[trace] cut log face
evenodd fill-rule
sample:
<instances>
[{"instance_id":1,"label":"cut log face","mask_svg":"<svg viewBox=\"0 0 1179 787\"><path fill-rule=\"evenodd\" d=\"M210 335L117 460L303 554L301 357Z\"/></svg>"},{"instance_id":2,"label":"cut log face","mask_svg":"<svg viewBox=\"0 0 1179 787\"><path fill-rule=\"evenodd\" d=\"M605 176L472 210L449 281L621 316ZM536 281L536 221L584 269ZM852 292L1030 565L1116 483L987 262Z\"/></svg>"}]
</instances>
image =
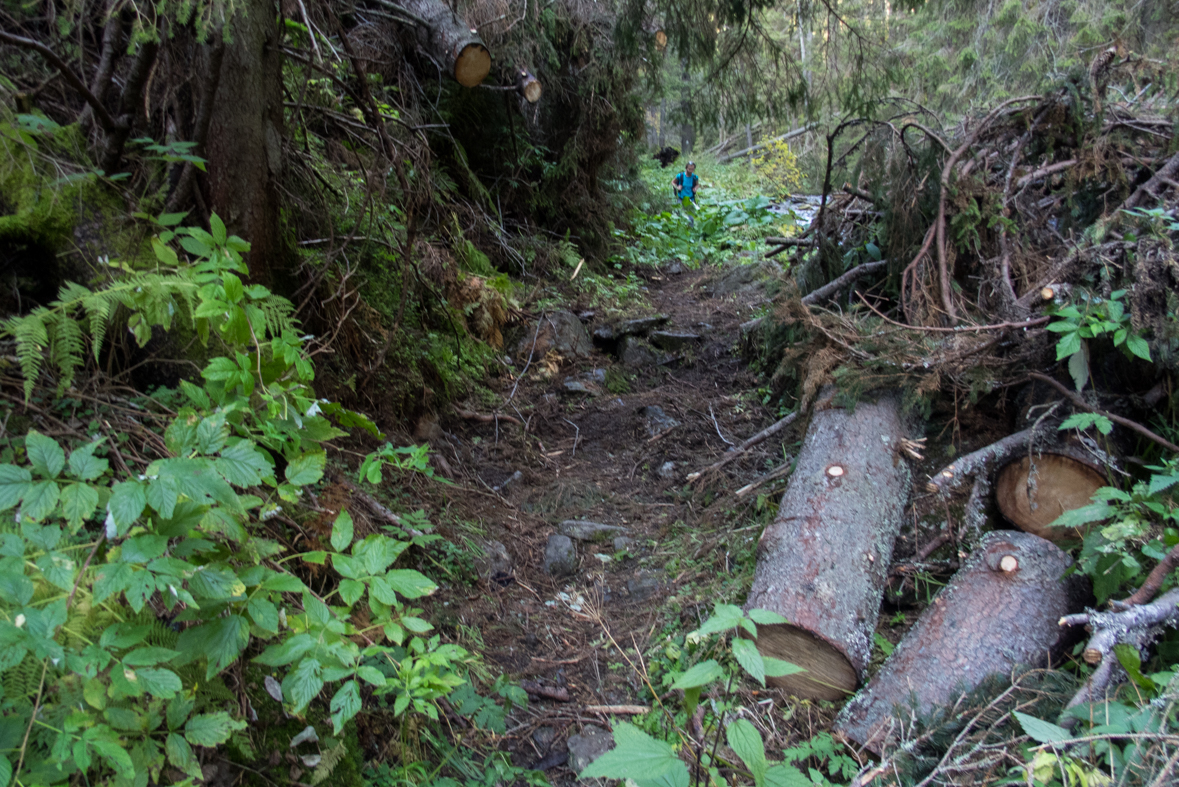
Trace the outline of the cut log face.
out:
<instances>
[{"instance_id":1,"label":"cut log face","mask_svg":"<svg viewBox=\"0 0 1179 787\"><path fill-rule=\"evenodd\" d=\"M1029 457L1025 456L1007 465L999 472L995 488L998 507L1007 520L1022 530L1053 541L1083 537L1083 533L1075 528L1049 527L1050 523L1065 512L1088 505L1094 492L1107 483L1105 477L1090 465L1061 454L1045 453L1034 455L1035 475L1033 488L1029 490Z\"/></svg>"},{"instance_id":2,"label":"cut log face","mask_svg":"<svg viewBox=\"0 0 1179 787\"><path fill-rule=\"evenodd\" d=\"M517 70L517 75L515 84L517 92L531 104L535 104L541 97L543 90L542 83L527 69L522 68Z\"/></svg>"},{"instance_id":3,"label":"cut log face","mask_svg":"<svg viewBox=\"0 0 1179 787\"><path fill-rule=\"evenodd\" d=\"M1015 664L1041 666L1067 649L1076 633L1058 625L1060 617L1082 609L1090 597L1088 580L1080 575L1061 578L1073 561L1057 546L1034 535L1013 531L988 532L964 565L921 616L868 685L842 709L833 730L847 740L878 755L894 741L893 708L909 708L915 701L917 714L927 714L936 707L952 707L956 700L991 676L1010 673Z\"/></svg>"},{"instance_id":4,"label":"cut log face","mask_svg":"<svg viewBox=\"0 0 1179 787\"><path fill-rule=\"evenodd\" d=\"M463 86L474 87L482 83L491 68L491 56L476 30L469 27L441 0L401 0L400 5L426 22L426 26L418 31L419 44L438 62L442 63L450 74Z\"/></svg>"},{"instance_id":5,"label":"cut log face","mask_svg":"<svg viewBox=\"0 0 1179 787\"><path fill-rule=\"evenodd\" d=\"M888 395L875 402L859 402L854 411L832 408L815 412L775 521L766 528L759 543L756 569L746 609L763 608L781 614L790 624L759 626L757 644L760 653L802 666L807 672L766 681L804 698L834 700L844 698L856 688L871 655L872 638L893 549L911 487L911 474L905 462L895 458L895 448L905 434L896 396Z\"/></svg>"}]
</instances>

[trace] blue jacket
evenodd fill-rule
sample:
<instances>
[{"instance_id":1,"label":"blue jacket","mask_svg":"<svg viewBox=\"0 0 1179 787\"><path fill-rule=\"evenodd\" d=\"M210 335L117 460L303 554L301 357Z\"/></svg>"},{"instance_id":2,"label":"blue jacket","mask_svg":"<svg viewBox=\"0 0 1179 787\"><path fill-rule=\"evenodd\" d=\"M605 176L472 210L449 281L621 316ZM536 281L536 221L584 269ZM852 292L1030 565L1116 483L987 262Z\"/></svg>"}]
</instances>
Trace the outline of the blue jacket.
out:
<instances>
[{"instance_id":1,"label":"blue jacket","mask_svg":"<svg viewBox=\"0 0 1179 787\"><path fill-rule=\"evenodd\" d=\"M678 174L675 178L674 182L677 187L676 194L677 198L687 197L690 199L695 199L695 193L699 178L695 173L688 174L686 171Z\"/></svg>"}]
</instances>

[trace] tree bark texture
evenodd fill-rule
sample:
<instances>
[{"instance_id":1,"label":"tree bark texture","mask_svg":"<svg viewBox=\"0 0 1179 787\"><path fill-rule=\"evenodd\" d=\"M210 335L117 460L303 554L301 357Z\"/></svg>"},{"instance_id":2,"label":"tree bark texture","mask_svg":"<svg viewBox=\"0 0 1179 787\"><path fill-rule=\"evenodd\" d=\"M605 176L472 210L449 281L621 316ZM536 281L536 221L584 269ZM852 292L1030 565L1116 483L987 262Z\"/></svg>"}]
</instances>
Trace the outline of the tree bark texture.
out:
<instances>
[{"instance_id":1,"label":"tree bark texture","mask_svg":"<svg viewBox=\"0 0 1179 787\"><path fill-rule=\"evenodd\" d=\"M993 531L985 535L975 551L911 629L868 685L842 709L833 731L849 741L878 755L896 740L893 708L916 706L917 714L927 714L937 707L950 707L963 693L968 693L990 676L1010 673L1016 664L1042 666L1075 640L1058 622L1062 616L1083 608L1090 597L1088 579L1077 575L1061 578L1073 561L1054 544L1031 534L1014 531Z\"/></svg>"},{"instance_id":2,"label":"tree bark texture","mask_svg":"<svg viewBox=\"0 0 1179 787\"><path fill-rule=\"evenodd\" d=\"M211 209L221 217L230 233L239 235L252 244L246 258L252 281L273 282L275 272L283 267L284 255L280 230L280 203L277 185L282 166L282 139L283 135L281 55L278 38L277 9L272 0L247 0L234 18L232 41L226 45L206 145L208 195Z\"/></svg>"},{"instance_id":3,"label":"tree bark texture","mask_svg":"<svg viewBox=\"0 0 1179 787\"><path fill-rule=\"evenodd\" d=\"M476 30L461 20L443 0L399 0L401 6L427 23L425 28L418 27L418 41L425 51L446 70L448 74L465 87L474 87L482 83L491 68L491 56Z\"/></svg>"},{"instance_id":4,"label":"tree bark texture","mask_svg":"<svg viewBox=\"0 0 1179 787\"><path fill-rule=\"evenodd\" d=\"M896 538L911 488L911 470L894 452L905 432L897 395L889 393L875 402L862 401L853 410L830 408L815 411L775 521L765 529L759 542L756 569L746 609L764 608L781 614L790 624L760 626L757 642L760 653L800 665L808 672L781 678L769 678L768 682L805 698L837 700L855 691L870 658L874 630Z\"/></svg>"}]
</instances>

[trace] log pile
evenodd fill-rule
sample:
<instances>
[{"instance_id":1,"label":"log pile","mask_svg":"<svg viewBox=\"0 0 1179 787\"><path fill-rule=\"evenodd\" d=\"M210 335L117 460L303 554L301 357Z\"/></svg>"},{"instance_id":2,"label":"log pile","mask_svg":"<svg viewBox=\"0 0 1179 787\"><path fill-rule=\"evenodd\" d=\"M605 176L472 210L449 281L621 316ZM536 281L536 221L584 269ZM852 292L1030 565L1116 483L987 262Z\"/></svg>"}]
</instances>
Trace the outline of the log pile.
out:
<instances>
[{"instance_id":1,"label":"log pile","mask_svg":"<svg viewBox=\"0 0 1179 787\"><path fill-rule=\"evenodd\" d=\"M1030 534L1011 531L995 531L987 534L946 588L933 601L865 689L843 708L834 731L858 747L879 755L899 737L892 715L895 707L914 707L919 716L939 707L952 707L956 699L995 675L1008 675L1017 664L1043 666L1072 642L1068 632L1056 624L1059 618L1083 607L1089 596L1087 579L1079 576L1062 577L1073 561L1054 544Z\"/></svg>"},{"instance_id":2,"label":"log pile","mask_svg":"<svg viewBox=\"0 0 1179 787\"><path fill-rule=\"evenodd\" d=\"M483 82L490 70L491 64L491 55L477 31L461 20L452 8L440 0L399 0L395 5L420 21L417 31L418 44L437 62L443 64L447 74L466 87L475 87Z\"/></svg>"},{"instance_id":3,"label":"log pile","mask_svg":"<svg viewBox=\"0 0 1179 787\"><path fill-rule=\"evenodd\" d=\"M911 475L907 464L895 452L906 432L896 395L883 395L876 402L860 401L853 410L817 405L775 521L765 529L759 542L756 570L746 607L773 610L790 622L759 627L757 645L762 654L801 665L807 672L766 681L804 698L842 700L858 686L872 652L873 633L886 582L894 544L910 492Z\"/></svg>"}]
</instances>

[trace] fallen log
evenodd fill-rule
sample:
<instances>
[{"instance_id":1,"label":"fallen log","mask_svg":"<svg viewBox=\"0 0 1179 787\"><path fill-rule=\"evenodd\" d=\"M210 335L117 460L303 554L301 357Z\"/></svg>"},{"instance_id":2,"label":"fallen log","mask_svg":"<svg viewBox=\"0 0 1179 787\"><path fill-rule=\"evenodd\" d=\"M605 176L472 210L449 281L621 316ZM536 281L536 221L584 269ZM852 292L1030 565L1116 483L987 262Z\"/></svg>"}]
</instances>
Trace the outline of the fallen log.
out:
<instances>
[{"instance_id":1,"label":"fallen log","mask_svg":"<svg viewBox=\"0 0 1179 787\"><path fill-rule=\"evenodd\" d=\"M897 739L892 716L894 709L914 707L920 716L940 707L952 707L956 700L991 676L1009 674L1017 664L1040 666L1061 654L1074 639L1057 623L1062 616L1082 608L1089 597L1088 579L1078 575L1062 577L1073 561L1052 542L1018 531L994 531L986 534L958 573L927 608L869 684L846 705L837 718L833 731L844 739L879 756Z\"/></svg>"},{"instance_id":2,"label":"fallen log","mask_svg":"<svg viewBox=\"0 0 1179 787\"><path fill-rule=\"evenodd\" d=\"M849 270L827 284L813 291L802 298L802 304L807 305L815 305L833 297L864 275L884 269L889 264L886 259L861 264Z\"/></svg>"},{"instance_id":3,"label":"fallen log","mask_svg":"<svg viewBox=\"0 0 1179 787\"><path fill-rule=\"evenodd\" d=\"M489 73L491 65L491 55L477 31L461 20L453 10L441 0L400 0L392 5L401 9L422 22L416 29L418 42L433 59L443 65L445 71L464 87L477 87Z\"/></svg>"},{"instance_id":4,"label":"fallen log","mask_svg":"<svg viewBox=\"0 0 1179 787\"><path fill-rule=\"evenodd\" d=\"M786 133L770 139L765 142L753 145L722 157L718 161L719 164L726 164L733 160L756 152L775 142L789 140L802 135L815 128L817 124L811 123L804 126Z\"/></svg>"},{"instance_id":5,"label":"fallen log","mask_svg":"<svg viewBox=\"0 0 1179 787\"><path fill-rule=\"evenodd\" d=\"M756 643L761 654L803 666L806 672L780 678L768 678L767 682L804 698L838 700L856 689L870 658L875 624L887 579L894 543L911 488L911 470L894 452L905 432L896 394L883 395L877 402L862 401L852 410L829 407L815 412L775 520L759 539L756 569L746 609L767 609L782 615L790 623L760 626Z\"/></svg>"}]
</instances>

